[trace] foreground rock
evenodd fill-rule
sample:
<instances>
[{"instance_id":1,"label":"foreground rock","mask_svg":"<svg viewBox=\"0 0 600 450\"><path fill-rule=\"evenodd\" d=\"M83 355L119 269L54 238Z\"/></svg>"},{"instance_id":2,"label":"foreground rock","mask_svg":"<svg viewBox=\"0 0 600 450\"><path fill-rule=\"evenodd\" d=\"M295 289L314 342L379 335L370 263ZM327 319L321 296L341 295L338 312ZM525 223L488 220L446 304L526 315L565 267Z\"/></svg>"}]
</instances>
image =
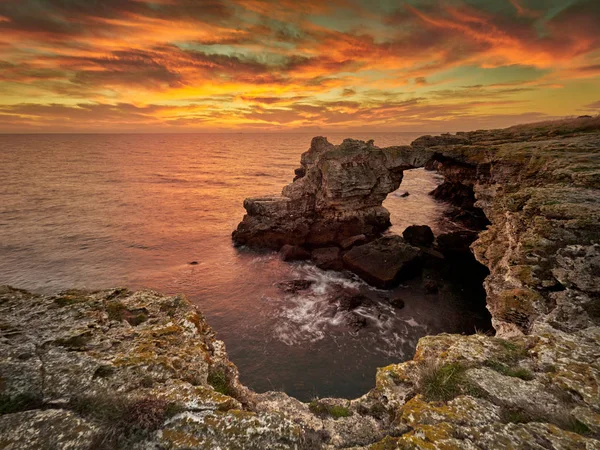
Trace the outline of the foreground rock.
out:
<instances>
[{"instance_id":1,"label":"foreground rock","mask_svg":"<svg viewBox=\"0 0 600 450\"><path fill-rule=\"evenodd\" d=\"M187 448L292 448L305 445L301 428L278 415L251 412L252 393L238 382L236 367L228 360L223 342L218 341L200 313L183 296L163 296L153 291L131 292L124 290L112 290L93 293L70 291L51 297L44 297L5 287L0 288L0 449L42 448L64 449Z\"/></svg>"},{"instance_id":2,"label":"foreground rock","mask_svg":"<svg viewBox=\"0 0 600 450\"><path fill-rule=\"evenodd\" d=\"M1 288L0 301L2 324L0 331L0 447L4 449L50 448L55 449L243 449L534 448L597 449L600 420L598 390L598 328L571 333L555 332L551 327L539 328L535 334L510 341L483 335L464 336L444 334L420 339L414 360L378 369L375 388L359 399L318 399L305 404L280 392L254 393L239 383L236 368L229 362L223 346L195 308L182 296L163 296L155 292L114 290L91 293L72 291L46 298L10 288ZM369 324L356 310L369 300L357 295L339 298L340 307L345 307L347 325L356 332Z\"/></svg>"},{"instance_id":3,"label":"foreground rock","mask_svg":"<svg viewBox=\"0 0 600 450\"><path fill-rule=\"evenodd\" d=\"M418 272L420 249L407 244L400 236L390 236L378 239L368 244L355 247L343 256L344 266L372 285L381 288L392 288L403 280L412 277Z\"/></svg>"},{"instance_id":4,"label":"foreground rock","mask_svg":"<svg viewBox=\"0 0 600 450\"><path fill-rule=\"evenodd\" d=\"M408 146L379 149L370 142L347 139L339 146L332 145L323 136L312 139L311 148L301 156L302 171L297 171L295 181L284 188L281 195L246 199L244 204L247 214L232 235L235 244L278 249L286 244L295 245L327 246L333 244L340 245L348 239L358 235L376 236L390 226L389 213L382 205L383 200L400 186L404 170L423 166L431 156L428 152Z\"/></svg>"}]
</instances>

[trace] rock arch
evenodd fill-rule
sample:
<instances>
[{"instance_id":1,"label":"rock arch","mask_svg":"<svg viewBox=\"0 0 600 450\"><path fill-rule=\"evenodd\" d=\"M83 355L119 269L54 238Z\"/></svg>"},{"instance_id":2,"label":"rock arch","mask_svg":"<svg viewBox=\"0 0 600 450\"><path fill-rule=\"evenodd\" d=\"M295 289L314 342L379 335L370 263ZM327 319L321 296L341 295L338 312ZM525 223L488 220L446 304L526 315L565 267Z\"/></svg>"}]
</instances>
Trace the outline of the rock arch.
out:
<instances>
[{"instance_id":1,"label":"rock arch","mask_svg":"<svg viewBox=\"0 0 600 450\"><path fill-rule=\"evenodd\" d=\"M368 237L376 236L390 226L390 214L382 205L387 195L398 189L403 177L403 171L426 166L435 154L425 148L410 146L376 147L371 140L367 142L347 138L339 145L333 145L323 137L314 137L310 149L301 155L301 167L296 170L296 179L284 188L281 195L245 199L244 204L247 214L232 235L235 244L263 248L280 249L284 244L296 245L321 246L339 244L350 237L363 234Z\"/></svg>"}]
</instances>

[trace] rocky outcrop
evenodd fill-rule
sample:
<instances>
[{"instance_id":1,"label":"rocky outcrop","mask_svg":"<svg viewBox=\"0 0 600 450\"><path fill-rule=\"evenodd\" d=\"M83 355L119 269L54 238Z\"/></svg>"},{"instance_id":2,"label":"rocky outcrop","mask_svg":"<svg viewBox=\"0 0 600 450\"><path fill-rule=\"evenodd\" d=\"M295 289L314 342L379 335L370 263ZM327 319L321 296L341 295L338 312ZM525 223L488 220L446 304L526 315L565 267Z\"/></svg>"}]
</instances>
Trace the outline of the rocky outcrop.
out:
<instances>
[{"instance_id":1,"label":"rocky outcrop","mask_svg":"<svg viewBox=\"0 0 600 450\"><path fill-rule=\"evenodd\" d=\"M0 292L0 381L0 446L7 449L40 448L73 449L192 449L221 448L233 449L452 448L527 448L600 449L600 421L597 376L599 327L566 334L548 326L538 328L536 334L508 340L484 335L465 336L441 334L420 339L413 360L378 369L375 388L359 399L318 399L305 404L280 392L254 393L239 383L236 368L228 361L224 347L196 309L182 296L164 296L152 291L111 290L92 293L70 291L46 298L7 287ZM366 326L353 311L370 300L349 293L336 300L356 327Z\"/></svg>"},{"instance_id":2,"label":"rocky outcrop","mask_svg":"<svg viewBox=\"0 0 600 450\"><path fill-rule=\"evenodd\" d=\"M189 448L308 448L303 430L297 425L277 414L252 412L253 393L239 383L236 367L227 359L224 344L218 340L199 312L183 296L164 296L152 291L132 292L123 289L89 293L78 291L68 291L52 297L39 296L7 287L0 287L0 449L44 448L62 449Z\"/></svg>"},{"instance_id":3,"label":"rocky outcrop","mask_svg":"<svg viewBox=\"0 0 600 450\"><path fill-rule=\"evenodd\" d=\"M372 285L383 289L393 287L405 279L412 277L419 269L420 249L407 244L400 236L386 236L367 244L355 247L344 255L343 260L344 266Z\"/></svg>"},{"instance_id":4,"label":"rocky outcrop","mask_svg":"<svg viewBox=\"0 0 600 450\"><path fill-rule=\"evenodd\" d=\"M244 204L247 214L233 233L233 240L238 245L278 249L287 244L293 245L324 246L339 245L347 239L357 235L376 236L390 226L389 212L382 206L383 199L400 186L404 170L423 166L431 156L428 152L408 146L379 149L372 141L366 142L348 139L338 146L330 144L325 137L317 137L312 140L310 149L301 156L302 171L297 171L295 181L284 188L281 195L246 199Z\"/></svg>"}]
</instances>

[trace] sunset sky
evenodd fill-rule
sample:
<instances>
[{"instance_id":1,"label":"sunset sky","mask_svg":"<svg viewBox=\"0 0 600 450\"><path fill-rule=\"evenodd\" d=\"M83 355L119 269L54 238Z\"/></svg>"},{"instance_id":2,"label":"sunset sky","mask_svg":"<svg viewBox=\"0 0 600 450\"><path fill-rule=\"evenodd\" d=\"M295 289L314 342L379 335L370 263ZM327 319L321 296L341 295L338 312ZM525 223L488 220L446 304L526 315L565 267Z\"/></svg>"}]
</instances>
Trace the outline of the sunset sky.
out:
<instances>
[{"instance_id":1,"label":"sunset sky","mask_svg":"<svg viewBox=\"0 0 600 450\"><path fill-rule=\"evenodd\" d=\"M116 132L295 131L452 131L496 127L572 115L600 113L600 0L411 0L407 1L339 0L322 1L310 0L0 0L0 132Z\"/></svg>"}]
</instances>

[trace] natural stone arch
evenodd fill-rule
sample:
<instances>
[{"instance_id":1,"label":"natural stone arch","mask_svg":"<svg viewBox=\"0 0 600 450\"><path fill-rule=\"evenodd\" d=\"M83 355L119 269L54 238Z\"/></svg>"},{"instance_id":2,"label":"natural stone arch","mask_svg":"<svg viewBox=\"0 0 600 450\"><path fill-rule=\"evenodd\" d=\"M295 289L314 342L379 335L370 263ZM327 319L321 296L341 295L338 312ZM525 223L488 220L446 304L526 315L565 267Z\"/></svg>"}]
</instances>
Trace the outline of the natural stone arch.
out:
<instances>
[{"instance_id":1,"label":"natural stone arch","mask_svg":"<svg viewBox=\"0 0 600 450\"><path fill-rule=\"evenodd\" d=\"M404 170L423 167L433 158L433 152L426 149L403 146L380 148L373 145L373 141L366 142L347 138L339 145L333 145L323 137L314 137L310 149L301 155L301 168L296 170L297 178L284 188L281 195L246 199L244 203L247 214L232 235L238 245L278 249L285 244L319 246L338 244L350 237L362 234L369 237L378 235L390 226L390 214L382 205L387 195L397 190L401 183Z\"/></svg>"}]
</instances>

